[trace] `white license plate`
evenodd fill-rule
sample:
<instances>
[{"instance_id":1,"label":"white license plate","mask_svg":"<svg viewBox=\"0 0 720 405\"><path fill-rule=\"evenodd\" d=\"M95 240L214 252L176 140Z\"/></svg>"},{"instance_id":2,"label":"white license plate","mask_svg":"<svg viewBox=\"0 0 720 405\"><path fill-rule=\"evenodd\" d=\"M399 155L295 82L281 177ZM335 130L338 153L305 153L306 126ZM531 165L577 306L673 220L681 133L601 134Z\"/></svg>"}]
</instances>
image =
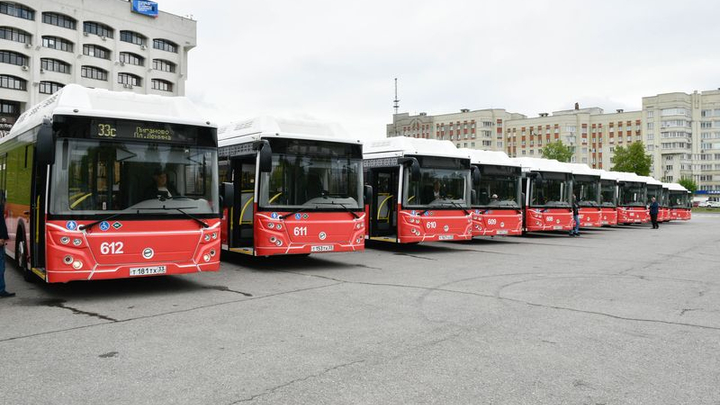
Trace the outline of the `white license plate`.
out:
<instances>
[{"instance_id":1,"label":"white license plate","mask_svg":"<svg viewBox=\"0 0 720 405\"><path fill-rule=\"evenodd\" d=\"M452 240L454 239L454 235L439 235L438 238L440 240Z\"/></svg>"},{"instance_id":2,"label":"white license plate","mask_svg":"<svg viewBox=\"0 0 720 405\"><path fill-rule=\"evenodd\" d=\"M167 270L165 266L154 266L150 267L138 267L129 269L129 275L132 276L155 275L156 274L165 274Z\"/></svg>"},{"instance_id":3,"label":"white license plate","mask_svg":"<svg viewBox=\"0 0 720 405\"><path fill-rule=\"evenodd\" d=\"M553 227L553 229L557 230L561 230L564 228L561 226L557 225Z\"/></svg>"},{"instance_id":4,"label":"white license plate","mask_svg":"<svg viewBox=\"0 0 720 405\"><path fill-rule=\"evenodd\" d=\"M603 221L602 223L603 225L607 225L610 223L607 221Z\"/></svg>"},{"instance_id":5,"label":"white license plate","mask_svg":"<svg viewBox=\"0 0 720 405\"><path fill-rule=\"evenodd\" d=\"M316 246L311 246L311 252L324 252L333 251L334 249L334 245L318 245Z\"/></svg>"},{"instance_id":6,"label":"white license plate","mask_svg":"<svg viewBox=\"0 0 720 405\"><path fill-rule=\"evenodd\" d=\"M496 234L499 235L504 235L508 234L508 231L506 230L500 230L496 231Z\"/></svg>"}]
</instances>

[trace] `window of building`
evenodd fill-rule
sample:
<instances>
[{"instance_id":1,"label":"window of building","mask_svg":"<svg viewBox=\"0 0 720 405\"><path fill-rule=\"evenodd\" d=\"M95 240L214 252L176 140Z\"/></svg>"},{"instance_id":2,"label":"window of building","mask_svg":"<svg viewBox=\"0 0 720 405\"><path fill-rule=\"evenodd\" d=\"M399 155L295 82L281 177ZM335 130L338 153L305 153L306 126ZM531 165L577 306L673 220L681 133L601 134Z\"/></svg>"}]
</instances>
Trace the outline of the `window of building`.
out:
<instances>
[{"instance_id":1,"label":"window of building","mask_svg":"<svg viewBox=\"0 0 720 405\"><path fill-rule=\"evenodd\" d=\"M20 113L20 107L19 103L2 100L0 100L0 114L11 115L19 115Z\"/></svg>"},{"instance_id":2,"label":"window of building","mask_svg":"<svg viewBox=\"0 0 720 405\"><path fill-rule=\"evenodd\" d=\"M42 94L53 94L62 88L65 85L59 83L47 81L41 81L39 85L39 92Z\"/></svg>"},{"instance_id":3,"label":"window of building","mask_svg":"<svg viewBox=\"0 0 720 405\"><path fill-rule=\"evenodd\" d=\"M83 32L87 34L92 34L97 35L101 37L112 38L114 37L114 29L104 24L90 21L83 22Z\"/></svg>"},{"instance_id":4,"label":"window of building","mask_svg":"<svg viewBox=\"0 0 720 405\"><path fill-rule=\"evenodd\" d=\"M54 59L48 58L41 58L41 68L47 71L51 71L56 72L70 74L70 65L62 61Z\"/></svg>"},{"instance_id":5,"label":"window of building","mask_svg":"<svg viewBox=\"0 0 720 405\"><path fill-rule=\"evenodd\" d=\"M147 40L145 36L133 31L129 31L125 30L126 31L120 31L120 41L131 43L142 46L146 45Z\"/></svg>"},{"instance_id":6,"label":"window of building","mask_svg":"<svg viewBox=\"0 0 720 405\"><path fill-rule=\"evenodd\" d=\"M170 82L165 80L159 79L152 79L152 89L157 90L171 92L173 91L173 83ZM459 140L459 136L458 134L458 138Z\"/></svg>"},{"instance_id":7,"label":"window of building","mask_svg":"<svg viewBox=\"0 0 720 405\"><path fill-rule=\"evenodd\" d=\"M165 51L174 53L178 53L178 49L177 44L174 43L168 40L162 39L154 39L153 42L153 48Z\"/></svg>"},{"instance_id":8,"label":"window of building","mask_svg":"<svg viewBox=\"0 0 720 405\"><path fill-rule=\"evenodd\" d=\"M654 128L654 123L650 122L648 123L647 124L647 129L649 130L653 130Z\"/></svg>"},{"instance_id":9,"label":"window of building","mask_svg":"<svg viewBox=\"0 0 720 405\"><path fill-rule=\"evenodd\" d=\"M684 108L671 108L667 109L662 109L661 112L661 116L665 116L680 115L685 116L689 115L687 110Z\"/></svg>"},{"instance_id":10,"label":"window of building","mask_svg":"<svg viewBox=\"0 0 720 405\"><path fill-rule=\"evenodd\" d=\"M649 110L648 112L647 110L647 118L653 118L654 116L654 112L653 110Z\"/></svg>"},{"instance_id":11,"label":"window of building","mask_svg":"<svg viewBox=\"0 0 720 405\"><path fill-rule=\"evenodd\" d=\"M0 63L4 63L9 64L21 66L28 66L28 57L22 54L16 52L3 50L0 53Z\"/></svg>"},{"instance_id":12,"label":"window of building","mask_svg":"<svg viewBox=\"0 0 720 405\"><path fill-rule=\"evenodd\" d=\"M92 66L82 66L81 71L81 76L87 78L96 80L107 81L108 72L100 68Z\"/></svg>"},{"instance_id":13,"label":"window of building","mask_svg":"<svg viewBox=\"0 0 720 405\"><path fill-rule=\"evenodd\" d=\"M9 2L0 2L0 13L12 16L29 20L34 20L35 12L34 10L30 8L20 4Z\"/></svg>"},{"instance_id":14,"label":"window of building","mask_svg":"<svg viewBox=\"0 0 720 405\"><path fill-rule=\"evenodd\" d=\"M701 121L701 129L705 129L712 128L712 122L710 121Z\"/></svg>"},{"instance_id":15,"label":"window of building","mask_svg":"<svg viewBox=\"0 0 720 405\"><path fill-rule=\"evenodd\" d=\"M27 81L23 79L14 76L6 75L0 75L0 88L15 90L19 90L26 91L27 89Z\"/></svg>"},{"instance_id":16,"label":"window of building","mask_svg":"<svg viewBox=\"0 0 720 405\"><path fill-rule=\"evenodd\" d=\"M54 49L67 52L73 52L74 44L71 42L62 38L51 36L42 36L42 46L47 48Z\"/></svg>"},{"instance_id":17,"label":"window of building","mask_svg":"<svg viewBox=\"0 0 720 405\"><path fill-rule=\"evenodd\" d=\"M141 56L133 53L127 52L120 52L119 57L119 62L139 66L144 66L145 59Z\"/></svg>"},{"instance_id":18,"label":"window of building","mask_svg":"<svg viewBox=\"0 0 720 405\"><path fill-rule=\"evenodd\" d=\"M127 73L119 73L118 76L118 83L131 86L139 86L141 85L141 81L142 79L138 76L133 74Z\"/></svg>"},{"instance_id":19,"label":"window of building","mask_svg":"<svg viewBox=\"0 0 720 405\"><path fill-rule=\"evenodd\" d=\"M24 31L9 27L0 27L0 39L3 39L23 43L27 44L31 43L32 35Z\"/></svg>"},{"instance_id":20,"label":"window of building","mask_svg":"<svg viewBox=\"0 0 720 405\"><path fill-rule=\"evenodd\" d=\"M66 15L57 13L49 12L42 12L42 22L48 24L58 26L64 28L75 30L77 23L75 19Z\"/></svg>"},{"instance_id":21,"label":"window of building","mask_svg":"<svg viewBox=\"0 0 720 405\"><path fill-rule=\"evenodd\" d=\"M110 59L111 52L109 49L96 45L89 44L85 44L83 47L83 54L85 55L108 60Z\"/></svg>"}]
</instances>

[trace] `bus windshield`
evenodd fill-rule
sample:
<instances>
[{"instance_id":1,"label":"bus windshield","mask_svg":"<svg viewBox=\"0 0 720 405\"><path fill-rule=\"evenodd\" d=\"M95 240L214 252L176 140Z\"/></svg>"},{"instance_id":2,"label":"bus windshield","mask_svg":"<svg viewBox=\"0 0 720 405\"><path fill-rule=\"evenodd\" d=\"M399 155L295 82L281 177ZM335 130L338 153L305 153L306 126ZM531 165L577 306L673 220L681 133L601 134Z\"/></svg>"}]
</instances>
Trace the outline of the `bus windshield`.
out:
<instances>
[{"instance_id":1,"label":"bus windshield","mask_svg":"<svg viewBox=\"0 0 720 405\"><path fill-rule=\"evenodd\" d=\"M272 141L271 145L273 152L271 173L261 173L259 196L260 206L264 208L281 209L348 209L357 210L363 207L362 190L362 158L360 145L329 142L324 142L301 140L284 139Z\"/></svg>"},{"instance_id":2,"label":"bus windshield","mask_svg":"<svg viewBox=\"0 0 720 405\"><path fill-rule=\"evenodd\" d=\"M662 205L662 187L657 185L648 185L647 188L647 204L651 204L651 197L655 197L659 205Z\"/></svg>"},{"instance_id":3,"label":"bus windshield","mask_svg":"<svg viewBox=\"0 0 720 405\"><path fill-rule=\"evenodd\" d=\"M570 175L552 173L543 173L542 178L536 179L532 182L530 205L536 207L540 206L549 207L569 207L570 181L567 177Z\"/></svg>"},{"instance_id":4,"label":"bus windshield","mask_svg":"<svg viewBox=\"0 0 720 405\"><path fill-rule=\"evenodd\" d=\"M616 190L616 180L601 180L601 193L600 198L601 206L606 207L614 207L617 205Z\"/></svg>"},{"instance_id":5,"label":"bus windshield","mask_svg":"<svg viewBox=\"0 0 720 405\"><path fill-rule=\"evenodd\" d=\"M669 192L669 199L670 207L675 208L686 208L689 206L688 201L689 203L688 193L684 192Z\"/></svg>"},{"instance_id":6,"label":"bus windshield","mask_svg":"<svg viewBox=\"0 0 720 405\"><path fill-rule=\"evenodd\" d=\"M102 213L129 213L163 215L168 214L178 215L178 210L193 214L219 214L217 167L217 153L215 148L169 144L122 142L79 139L61 139L58 144L52 178L52 193L50 213L57 215L90 215Z\"/></svg>"},{"instance_id":7,"label":"bus windshield","mask_svg":"<svg viewBox=\"0 0 720 405\"><path fill-rule=\"evenodd\" d=\"M520 199L519 186L520 174L519 169L514 171L511 167L504 168L498 167L496 169L510 169L508 170L501 170L506 173L496 173L489 167L481 167L481 175L479 185L473 190L472 197L472 205L475 207L499 207L520 208Z\"/></svg>"},{"instance_id":8,"label":"bus windshield","mask_svg":"<svg viewBox=\"0 0 720 405\"><path fill-rule=\"evenodd\" d=\"M621 183L619 190L620 190L619 197L620 205L625 206L646 206L646 196L647 192L645 184L634 182Z\"/></svg>"},{"instance_id":9,"label":"bus windshield","mask_svg":"<svg viewBox=\"0 0 720 405\"><path fill-rule=\"evenodd\" d=\"M409 170L405 171L403 202L404 206L409 207L426 207L424 206L455 208L469 206L468 190L469 182L469 169L420 168L420 179L416 181L410 179L411 175Z\"/></svg>"},{"instance_id":10,"label":"bus windshield","mask_svg":"<svg viewBox=\"0 0 720 405\"><path fill-rule=\"evenodd\" d=\"M573 191L577 198L578 204L579 206L588 207L595 207L599 206L598 201L599 185L600 185L598 177L581 176L575 176L574 186Z\"/></svg>"}]
</instances>

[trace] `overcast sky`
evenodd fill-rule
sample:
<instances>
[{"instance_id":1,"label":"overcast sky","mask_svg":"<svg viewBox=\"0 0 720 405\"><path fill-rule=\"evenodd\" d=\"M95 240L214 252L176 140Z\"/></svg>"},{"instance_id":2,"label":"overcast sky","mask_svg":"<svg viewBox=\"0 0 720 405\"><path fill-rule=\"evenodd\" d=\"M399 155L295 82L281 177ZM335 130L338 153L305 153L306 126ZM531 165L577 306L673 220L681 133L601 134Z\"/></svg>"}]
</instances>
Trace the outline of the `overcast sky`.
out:
<instances>
[{"instance_id":1,"label":"overcast sky","mask_svg":"<svg viewBox=\"0 0 720 405\"><path fill-rule=\"evenodd\" d=\"M160 10L180 15L192 14L198 22L198 46L190 52L187 95L200 105L209 118L221 124L262 114L313 118L341 123L350 135L363 139L384 137L386 124L392 122L393 78L399 78L400 112L439 114L465 109L500 108L529 115L571 108L577 100L582 107L599 106L607 111L641 109L641 97L666 92L716 89L720 86L720 1L540 1L406 1L224 0L159 0Z\"/></svg>"}]
</instances>

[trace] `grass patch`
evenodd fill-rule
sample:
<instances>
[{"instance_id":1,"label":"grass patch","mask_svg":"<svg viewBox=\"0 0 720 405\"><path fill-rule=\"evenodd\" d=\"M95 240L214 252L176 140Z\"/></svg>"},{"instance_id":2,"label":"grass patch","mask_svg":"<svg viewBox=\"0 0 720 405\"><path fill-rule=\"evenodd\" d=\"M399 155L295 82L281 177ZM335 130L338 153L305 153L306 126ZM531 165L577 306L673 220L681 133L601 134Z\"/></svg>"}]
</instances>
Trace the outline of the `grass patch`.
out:
<instances>
[{"instance_id":1,"label":"grass patch","mask_svg":"<svg viewBox=\"0 0 720 405\"><path fill-rule=\"evenodd\" d=\"M707 213L720 214L720 208L709 208L699 207L696 207L692 208L692 213Z\"/></svg>"}]
</instances>

